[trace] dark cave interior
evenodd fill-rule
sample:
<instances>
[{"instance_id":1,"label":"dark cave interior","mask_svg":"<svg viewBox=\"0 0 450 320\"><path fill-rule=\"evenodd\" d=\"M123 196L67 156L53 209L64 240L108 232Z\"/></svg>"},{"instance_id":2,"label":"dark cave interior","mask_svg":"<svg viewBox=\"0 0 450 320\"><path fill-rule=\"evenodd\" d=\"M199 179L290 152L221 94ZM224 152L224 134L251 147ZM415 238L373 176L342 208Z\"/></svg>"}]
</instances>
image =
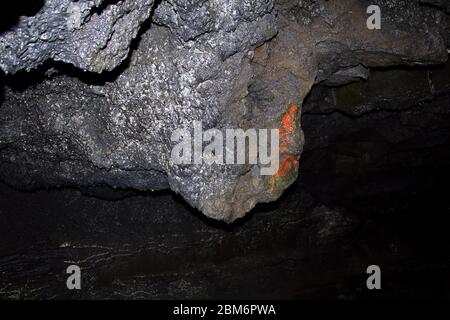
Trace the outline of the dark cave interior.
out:
<instances>
[{"instance_id":1,"label":"dark cave interior","mask_svg":"<svg viewBox=\"0 0 450 320\"><path fill-rule=\"evenodd\" d=\"M398 110L375 110L361 115L351 116L342 111L325 112L316 108L315 101L324 101L331 91L349 89L317 86L306 101L302 122L306 140L298 181L275 203L261 204L246 217L230 225L207 218L171 192L146 193L129 190L114 190L106 187L80 190L64 188L23 192L2 183L0 191L0 253L1 295L13 298L150 298L154 299L225 298L317 298L340 299L371 298L422 298L449 297L450 279L448 272L450 245L450 179L450 96L448 92ZM65 266L72 262L80 263L88 275L83 278L83 290L77 293L65 290ZM383 293L368 292L365 287L365 268L373 263L383 267ZM373 99L385 99L383 86L380 91L370 93ZM420 70L411 70L401 75L415 79ZM417 81L403 81L404 86L419 86Z\"/></svg>"},{"instance_id":2,"label":"dark cave interior","mask_svg":"<svg viewBox=\"0 0 450 320\"><path fill-rule=\"evenodd\" d=\"M430 52L406 53L407 66L394 63L397 53L381 55L380 61L373 57L369 42L366 56L356 58L350 54L362 49L345 49L353 64L337 66L348 57L331 44L321 54L331 61L317 66L317 74L330 73L323 80L314 82L302 106L301 124L305 137L298 178L276 202L258 203L246 216L230 224L209 218L173 191L138 191L134 188L112 188L106 185L92 186L59 186L51 180L50 187L21 188L0 177L0 299L340 299L450 299L450 63L421 63ZM117 79L140 61L139 42L152 25L173 31L163 11L154 13L163 1L156 1L138 33L128 44L136 59L129 55L111 70L98 74L67 61L47 61L9 76L0 71L0 112L6 100L29 101L69 88L100 100L107 96L99 87L119 87ZM34 16L46 1L20 1L15 11L1 13L0 34L16 25L20 16ZM305 1L307 8L301 8L289 0L275 1L281 15L292 15L302 23L315 20L316 1ZM11 168L9 152L0 162L0 176L27 176L29 172L28 159ZM376 264L382 268L383 291L368 291L366 285L366 267ZM69 291L66 286L66 267L72 264L78 264L83 270L82 290ZM7 140L19 131L2 125L11 120L6 116L0 118L0 157L15 142ZM231 55L232 59L241 53L275 43L280 34L265 34L264 42L244 45ZM437 10L449 20L445 1L422 1L427 10ZM215 36L216 30L203 31L188 41ZM100 13L122 1L106 1L97 9ZM366 65L357 59L375 61L375 66ZM332 73L333 59L339 60ZM359 70L352 80L353 69ZM253 23L251 16L244 23ZM63 161L56 156L53 162ZM352 37L348 42L359 42Z\"/></svg>"}]
</instances>

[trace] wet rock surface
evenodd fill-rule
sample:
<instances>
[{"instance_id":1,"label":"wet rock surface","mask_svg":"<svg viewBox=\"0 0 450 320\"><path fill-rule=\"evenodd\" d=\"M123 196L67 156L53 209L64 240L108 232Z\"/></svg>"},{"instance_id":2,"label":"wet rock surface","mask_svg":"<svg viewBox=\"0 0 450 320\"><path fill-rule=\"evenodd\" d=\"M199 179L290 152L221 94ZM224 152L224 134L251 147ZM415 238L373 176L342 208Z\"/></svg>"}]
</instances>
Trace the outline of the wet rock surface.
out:
<instances>
[{"instance_id":1,"label":"wet rock surface","mask_svg":"<svg viewBox=\"0 0 450 320\"><path fill-rule=\"evenodd\" d=\"M81 69L94 72L111 71L121 63L127 56L130 50L131 41L136 37L141 26L150 15L154 4L153 0L112 1L104 0L85 1L58 0L46 0L33 3L26 1L17 5L33 6L36 13L35 15L20 15L12 28L3 31L0 37L0 68L7 73L15 73L20 70L29 70L37 67L49 59L69 63Z\"/></svg>"},{"instance_id":2,"label":"wet rock surface","mask_svg":"<svg viewBox=\"0 0 450 320\"><path fill-rule=\"evenodd\" d=\"M299 178L277 202L256 207L250 215L230 225L208 219L171 192L130 194L126 195L111 190L107 199L84 195L79 190L69 189L20 192L4 184L0 185L0 230L2 237L0 245L0 297L5 298L62 298L79 299L106 298L129 299L240 299L324 298L331 299L441 298L449 297L449 216L450 130L444 116L450 113L447 94L445 105L439 99L422 106L411 106L408 110L371 112L354 119L340 113L319 114L307 113L302 118L307 139ZM366 289L366 268L374 263L382 267L382 291L372 293ZM66 267L72 264L80 265L82 272L82 291L66 290ZM403 119L413 119L419 114L430 121L427 126L406 124ZM334 125L321 126L324 121Z\"/></svg>"},{"instance_id":3,"label":"wet rock surface","mask_svg":"<svg viewBox=\"0 0 450 320\"><path fill-rule=\"evenodd\" d=\"M47 1L19 14L18 21L2 23L0 37L0 69L10 74L2 76L0 123L0 298L41 298L233 298L413 298L450 297L449 260L450 87L448 49L450 43L447 1L292 1L288 0L218 1ZM205 128L282 128L284 118L294 119L292 128L285 131L281 161L289 161L287 177L251 175L256 166L179 166L170 161L171 132L201 119ZM365 269L375 263L383 269L383 292L367 292ZM66 267L72 263L81 266L83 291L66 290ZM382 9L382 30L366 29L367 5L378 4Z\"/></svg>"},{"instance_id":4,"label":"wet rock surface","mask_svg":"<svg viewBox=\"0 0 450 320\"><path fill-rule=\"evenodd\" d=\"M47 0L34 16L20 17L17 24L1 34L2 69L8 73L40 67L32 75L23 72L7 77L0 114L0 177L9 183L28 189L57 186L130 188L144 191L170 188L181 195L191 205L210 217L231 222L243 216L258 203L276 200L298 175L298 162L304 142L300 124L289 130L280 159L284 175L257 176L253 174L261 165L205 165L179 166L170 161L171 133L178 128L188 128L195 120L203 122L204 129L247 128L282 129L283 117L292 112L292 117L299 118L302 104L314 84L338 86L369 78L372 68L437 64L447 61L446 35L448 16L441 4L426 4L416 1L378 1L383 10L383 29L370 31L366 25L368 1L179 1L57 2ZM86 73L50 61L67 62L82 70L92 72L113 71L102 75ZM374 100L371 106L361 102L352 113L379 107ZM347 90L363 91L368 89L358 83ZM428 73L417 85L430 81ZM339 104L338 110L349 108Z\"/></svg>"}]
</instances>

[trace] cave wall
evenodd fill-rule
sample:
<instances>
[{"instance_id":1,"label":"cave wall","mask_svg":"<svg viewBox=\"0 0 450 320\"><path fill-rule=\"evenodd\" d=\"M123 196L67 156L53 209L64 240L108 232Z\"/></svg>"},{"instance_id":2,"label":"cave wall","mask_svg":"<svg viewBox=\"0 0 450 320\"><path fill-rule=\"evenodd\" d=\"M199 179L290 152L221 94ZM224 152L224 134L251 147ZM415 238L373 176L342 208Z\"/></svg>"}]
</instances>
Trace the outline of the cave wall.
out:
<instances>
[{"instance_id":1,"label":"cave wall","mask_svg":"<svg viewBox=\"0 0 450 320\"><path fill-rule=\"evenodd\" d=\"M288 0L158 1L45 1L27 10L15 12L0 25L0 67L6 74L1 76L0 137L0 298L18 299L73 298L165 299L370 298L428 298L449 296L449 247L450 137L449 6L446 0L395 1L292 1ZM170 162L171 132L178 127L200 119L206 127L275 128L294 104L298 123L289 138L284 156L299 159L288 179L277 183L277 191L266 186L273 178L248 175L248 166L181 167ZM380 295L366 291L364 269L375 262L383 266L383 290ZM67 291L65 270L68 264L78 264L83 271L82 291ZM382 30L367 30L367 5L378 4L382 9Z\"/></svg>"},{"instance_id":2,"label":"cave wall","mask_svg":"<svg viewBox=\"0 0 450 320\"><path fill-rule=\"evenodd\" d=\"M297 177L300 156L304 145L304 137L299 122L283 136L284 147L279 160L286 169L286 175L260 176L253 174L261 165L177 165L171 161L171 133L178 128L190 126L193 121L202 121L204 128L265 128L281 130L286 113L299 120L303 103L314 86L317 92L322 86L337 87L373 77L373 81L365 82L324 93L333 100L331 104L321 103L311 108L341 111L355 116L377 108L403 108L417 99L429 100L444 90L430 78L432 71L423 71L414 82L419 88L400 88L396 91L371 94L383 80L403 85L400 74L377 72L375 68L406 67L443 64L448 58L448 12L444 2L375 0L382 9L382 30L369 30L366 25L368 1L239 1L235 0L217 1L57 1L46 0L35 15L19 17L18 22L0 34L0 67L7 73L0 112L0 177L9 184L28 189L61 186L85 188L98 187L128 188L144 191L170 188L181 195L191 205L210 217L231 222L243 216L258 203L276 200ZM405 97L399 100L394 98L399 91Z\"/></svg>"}]
</instances>

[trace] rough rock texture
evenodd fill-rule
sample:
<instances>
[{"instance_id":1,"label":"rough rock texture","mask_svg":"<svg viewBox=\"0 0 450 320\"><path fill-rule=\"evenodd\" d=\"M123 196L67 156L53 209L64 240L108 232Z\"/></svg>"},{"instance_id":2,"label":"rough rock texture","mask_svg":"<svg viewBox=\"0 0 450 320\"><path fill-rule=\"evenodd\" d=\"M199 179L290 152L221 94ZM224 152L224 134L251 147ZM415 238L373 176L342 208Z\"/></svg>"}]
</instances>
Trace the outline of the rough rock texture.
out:
<instances>
[{"instance_id":1,"label":"rough rock texture","mask_svg":"<svg viewBox=\"0 0 450 320\"><path fill-rule=\"evenodd\" d=\"M0 36L1 67L9 72L35 67L50 58L70 63L84 70L99 72L113 69L126 57L131 39L135 36L140 25L152 13L148 30L144 29L137 46L128 60L112 73L105 75L87 75L63 68L49 70L44 74L38 72L37 81L25 86L14 85L13 78L8 78L0 113L0 177L12 184L29 188L66 185L82 187L103 186L149 190L170 188L180 194L193 206L214 219L233 221L252 209L259 202L274 201L296 178L304 139L300 124L301 105L314 84L337 86L369 78L371 68L404 65L408 66L443 63L447 60L448 16L440 3L423 4L419 1L376 1L382 7L382 30L368 30L366 26L366 8L375 1L346 1L235 0L197 1L161 1L153 8L152 1L84 2L47 2L34 17L20 19L20 24ZM280 130L282 146L280 173L268 177L255 175L256 166L179 166L170 162L171 132L179 127L189 127L194 120L202 120L204 128L276 128ZM377 108L375 100L372 105L358 104L356 114ZM83 15L74 24L74 12L84 5ZM285 116L294 119L292 128L283 128ZM338 110L349 108L339 105ZM50 20L54 25L43 23Z\"/></svg>"},{"instance_id":2,"label":"rough rock texture","mask_svg":"<svg viewBox=\"0 0 450 320\"><path fill-rule=\"evenodd\" d=\"M40 65L49 59L70 63L83 70L96 72L109 71L118 66L128 55L132 39L136 37L141 25L151 14L154 0L135 0L119 1L97 0L46 0L39 11L33 17L21 16L17 25L0 35L0 68L9 73L14 73L21 69L29 70Z\"/></svg>"},{"instance_id":3,"label":"rough rock texture","mask_svg":"<svg viewBox=\"0 0 450 320\"><path fill-rule=\"evenodd\" d=\"M40 190L33 192L19 192L0 182L0 297L7 299L200 299L372 299L447 298L450 293L450 277L448 270L450 259L450 126L450 97L448 71L442 66L429 69L436 94L432 99L428 81L414 82L423 77L423 70L409 71L389 70L377 71L364 85L371 89L368 101L386 101L387 107L351 116L339 110L332 99L327 112L320 109L328 97L360 83L337 88L322 85L315 86L304 103L302 121L306 139L299 178L278 202L258 206L244 219L228 225L207 218L170 192L124 194L118 191L107 193L112 201L84 195L77 189ZM366 267L375 263L382 267L382 290L366 290ZM66 269L71 264L80 265L82 272L82 290L67 290L65 284L67 278ZM379 79L401 79L400 92L413 83L417 94L410 101L401 95L393 96L394 87L387 81L380 83ZM345 110L356 110L361 102L356 89L346 95ZM403 107L394 109L396 102Z\"/></svg>"}]
</instances>

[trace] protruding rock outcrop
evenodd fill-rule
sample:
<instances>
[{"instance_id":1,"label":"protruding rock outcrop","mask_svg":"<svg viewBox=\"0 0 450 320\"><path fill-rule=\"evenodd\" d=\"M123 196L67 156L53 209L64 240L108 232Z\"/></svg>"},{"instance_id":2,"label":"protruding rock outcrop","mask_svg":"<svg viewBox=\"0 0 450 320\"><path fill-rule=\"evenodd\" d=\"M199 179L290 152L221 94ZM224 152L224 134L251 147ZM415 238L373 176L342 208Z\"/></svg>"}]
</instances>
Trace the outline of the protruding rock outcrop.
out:
<instances>
[{"instance_id":1,"label":"protruding rock outcrop","mask_svg":"<svg viewBox=\"0 0 450 320\"><path fill-rule=\"evenodd\" d=\"M116 70L105 75L85 74L63 68L51 69L39 74L36 81L24 87L14 85L14 77L9 78L0 112L0 177L20 187L64 186L90 187L103 185L144 190L171 188L208 216L219 220L232 221L242 216L258 203L276 200L296 178L304 139L300 124L301 105L315 83L336 86L368 78L372 67L435 64L447 61L446 27L449 22L445 10L416 1L377 1L382 10L382 30L369 30L366 25L368 1L300 1L280 0L162 1L155 4L151 1L48 1L34 17L21 18L18 25L0 35L0 67L8 72L34 68L48 59L70 63L83 70L98 72ZM193 121L201 121L205 129L248 128L278 129L280 134L280 167L273 176L255 175L259 165L181 165L171 162L172 132L181 127L189 128ZM130 43L147 18L151 22L127 61L117 68L130 51Z\"/></svg>"}]
</instances>

